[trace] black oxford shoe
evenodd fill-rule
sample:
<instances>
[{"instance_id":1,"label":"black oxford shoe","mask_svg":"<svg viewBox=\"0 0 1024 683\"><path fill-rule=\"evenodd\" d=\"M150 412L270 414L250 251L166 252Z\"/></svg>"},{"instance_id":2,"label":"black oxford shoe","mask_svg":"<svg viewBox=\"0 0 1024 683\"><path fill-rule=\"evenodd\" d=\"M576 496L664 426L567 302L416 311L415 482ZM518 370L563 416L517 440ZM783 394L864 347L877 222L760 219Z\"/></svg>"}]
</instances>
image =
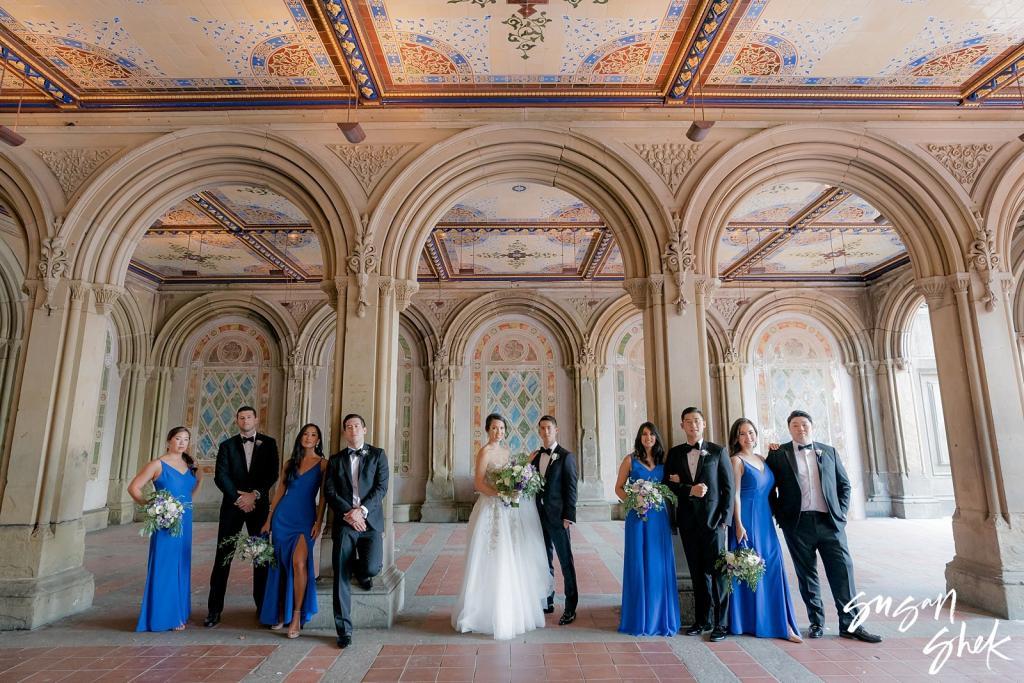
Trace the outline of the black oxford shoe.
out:
<instances>
[{"instance_id":1,"label":"black oxford shoe","mask_svg":"<svg viewBox=\"0 0 1024 683\"><path fill-rule=\"evenodd\" d=\"M727 636L727 631L723 628L716 628L711 631L710 640L712 642L717 642L724 641Z\"/></svg>"},{"instance_id":2,"label":"black oxford shoe","mask_svg":"<svg viewBox=\"0 0 1024 683\"><path fill-rule=\"evenodd\" d=\"M841 629L840 636L844 638L860 640L860 641L868 643L879 643L882 641L882 637L867 631L862 627L859 627L852 632L846 629Z\"/></svg>"},{"instance_id":3,"label":"black oxford shoe","mask_svg":"<svg viewBox=\"0 0 1024 683\"><path fill-rule=\"evenodd\" d=\"M546 614L552 614L554 611L554 605L547 605L542 611Z\"/></svg>"},{"instance_id":4,"label":"black oxford shoe","mask_svg":"<svg viewBox=\"0 0 1024 683\"><path fill-rule=\"evenodd\" d=\"M808 637L812 639L818 639L822 638L824 634L824 630L821 624L811 624L809 628Z\"/></svg>"},{"instance_id":5,"label":"black oxford shoe","mask_svg":"<svg viewBox=\"0 0 1024 683\"><path fill-rule=\"evenodd\" d=\"M707 626L699 624L693 624L684 631L685 635L692 636L698 636L710 629Z\"/></svg>"},{"instance_id":6,"label":"black oxford shoe","mask_svg":"<svg viewBox=\"0 0 1024 683\"><path fill-rule=\"evenodd\" d=\"M345 634L337 637L337 645L340 649L344 649L351 645L352 639L349 634Z\"/></svg>"},{"instance_id":7,"label":"black oxford shoe","mask_svg":"<svg viewBox=\"0 0 1024 683\"><path fill-rule=\"evenodd\" d=\"M576 615L575 611L568 611L567 609L559 619L559 625L567 625L572 623L576 620Z\"/></svg>"},{"instance_id":8,"label":"black oxford shoe","mask_svg":"<svg viewBox=\"0 0 1024 683\"><path fill-rule=\"evenodd\" d=\"M209 612L204 622L204 627L209 628L214 628L219 624L221 615L219 612Z\"/></svg>"}]
</instances>

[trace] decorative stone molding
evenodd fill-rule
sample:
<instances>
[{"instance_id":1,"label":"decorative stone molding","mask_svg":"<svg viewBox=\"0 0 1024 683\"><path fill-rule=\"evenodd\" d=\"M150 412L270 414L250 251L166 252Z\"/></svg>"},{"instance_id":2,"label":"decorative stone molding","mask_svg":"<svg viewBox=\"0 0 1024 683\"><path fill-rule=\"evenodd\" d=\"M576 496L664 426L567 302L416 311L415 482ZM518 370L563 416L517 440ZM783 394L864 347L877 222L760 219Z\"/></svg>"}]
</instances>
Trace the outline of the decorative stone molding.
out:
<instances>
[{"instance_id":1,"label":"decorative stone molding","mask_svg":"<svg viewBox=\"0 0 1024 683\"><path fill-rule=\"evenodd\" d=\"M83 302L87 296L90 288L86 282L79 280L69 280L70 301L79 303Z\"/></svg>"},{"instance_id":2,"label":"decorative stone molding","mask_svg":"<svg viewBox=\"0 0 1024 683\"><path fill-rule=\"evenodd\" d=\"M631 298L635 306L641 309L645 308L656 303L662 293L664 284L664 276L660 274L653 274L646 278L631 278L623 280L623 286Z\"/></svg>"},{"instance_id":3,"label":"decorative stone molding","mask_svg":"<svg viewBox=\"0 0 1024 683\"><path fill-rule=\"evenodd\" d=\"M418 282L414 280L397 279L395 283L396 305L399 312L404 312L411 304L413 295L419 291L420 286Z\"/></svg>"},{"instance_id":4,"label":"decorative stone molding","mask_svg":"<svg viewBox=\"0 0 1024 683\"><path fill-rule=\"evenodd\" d=\"M108 315L112 310L117 300L122 294L124 290L119 287L111 285L98 285L93 287L93 291L94 303L97 313L101 315Z\"/></svg>"},{"instance_id":5,"label":"decorative stone molding","mask_svg":"<svg viewBox=\"0 0 1024 683\"><path fill-rule=\"evenodd\" d=\"M319 302L313 299L299 299L282 301L279 303L289 314L295 322L301 324L310 310L316 306Z\"/></svg>"},{"instance_id":6,"label":"decorative stone molding","mask_svg":"<svg viewBox=\"0 0 1024 683\"><path fill-rule=\"evenodd\" d=\"M920 294L924 297L929 308L937 308L941 306L950 287L950 284L946 277L939 276L919 280L915 281L915 287Z\"/></svg>"},{"instance_id":7,"label":"decorative stone molding","mask_svg":"<svg viewBox=\"0 0 1024 683\"><path fill-rule=\"evenodd\" d=\"M630 146L655 172L665 183L673 193L677 192L688 172L694 165L706 146L699 144L661 143L652 144L638 143Z\"/></svg>"},{"instance_id":8,"label":"decorative stone molding","mask_svg":"<svg viewBox=\"0 0 1024 683\"><path fill-rule=\"evenodd\" d=\"M587 378L595 380L607 369L605 365L599 363L589 334L584 334L582 347L581 347L575 364L572 368L579 373L580 378Z\"/></svg>"},{"instance_id":9,"label":"decorative stone molding","mask_svg":"<svg viewBox=\"0 0 1024 683\"><path fill-rule=\"evenodd\" d=\"M676 308L677 315L683 315L689 302L685 298L684 292L685 274L694 270L695 256L689 242L688 231L684 228L681 213L675 212L672 216L674 230L667 244L662 257L663 268L672 275L677 289L676 297L672 303Z\"/></svg>"},{"instance_id":10,"label":"decorative stone molding","mask_svg":"<svg viewBox=\"0 0 1024 683\"><path fill-rule=\"evenodd\" d=\"M109 148L45 148L33 150L53 173L63 191L66 198L71 197L84 183L96 169L122 148L117 147Z\"/></svg>"},{"instance_id":11,"label":"decorative stone molding","mask_svg":"<svg viewBox=\"0 0 1024 683\"><path fill-rule=\"evenodd\" d=\"M949 286L955 294L965 294L968 292L970 284L970 274L961 272L950 275L947 279Z\"/></svg>"},{"instance_id":12,"label":"decorative stone molding","mask_svg":"<svg viewBox=\"0 0 1024 683\"><path fill-rule=\"evenodd\" d=\"M722 282L717 278L703 276L695 279L695 289L700 302L705 306L709 305L713 302L714 296Z\"/></svg>"},{"instance_id":13,"label":"decorative stone molding","mask_svg":"<svg viewBox=\"0 0 1024 683\"><path fill-rule=\"evenodd\" d=\"M329 303L333 309L337 309L339 298L344 295L348 284L347 278L343 277L335 277L333 281L329 280L322 281L320 285L321 290L328 296Z\"/></svg>"},{"instance_id":14,"label":"decorative stone molding","mask_svg":"<svg viewBox=\"0 0 1024 683\"><path fill-rule=\"evenodd\" d=\"M378 289L382 298L389 298L395 293L395 279L390 276L380 276L378 279Z\"/></svg>"},{"instance_id":15,"label":"decorative stone molding","mask_svg":"<svg viewBox=\"0 0 1024 683\"><path fill-rule=\"evenodd\" d=\"M986 309L991 312L995 309L996 296L993 290L994 276L1000 265L1000 257L995 249L994 235L991 228L985 227L983 219L979 213L975 212L976 225L974 233L974 239L969 247L968 256L969 262L980 278L985 288L985 295L982 300Z\"/></svg>"},{"instance_id":16,"label":"decorative stone molding","mask_svg":"<svg viewBox=\"0 0 1024 683\"><path fill-rule=\"evenodd\" d=\"M876 360L866 360L864 361L849 361L844 364L845 368L850 375L854 377L866 377L870 375L878 374L879 370L883 366L881 362Z\"/></svg>"},{"instance_id":17,"label":"decorative stone molding","mask_svg":"<svg viewBox=\"0 0 1024 683\"><path fill-rule=\"evenodd\" d=\"M416 145L410 144L382 144L380 145L329 145L328 148L338 156L348 167L359 181L366 194L370 194L377 183L386 173L390 167Z\"/></svg>"},{"instance_id":18,"label":"decorative stone molding","mask_svg":"<svg viewBox=\"0 0 1024 683\"><path fill-rule=\"evenodd\" d=\"M369 224L369 217L365 213L361 218L361 226L354 248L348 260L349 269L356 277L359 290L356 315L361 318L366 316L366 309L370 302L368 296L368 282L370 273L376 270L377 264L377 257L375 253L375 247L370 243Z\"/></svg>"},{"instance_id":19,"label":"decorative stone molding","mask_svg":"<svg viewBox=\"0 0 1024 683\"><path fill-rule=\"evenodd\" d=\"M568 300L572 305L578 319L582 322L586 323L590 318L593 313L598 307L602 303L600 299L589 297L569 297Z\"/></svg>"},{"instance_id":20,"label":"decorative stone molding","mask_svg":"<svg viewBox=\"0 0 1024 683\"><path fill-rule=\"evenodd\" d=\"M908 369L910 365L908 358L902 357L892 357L883 359L879 362L880 368L884 368L891 371L902 372Z\"/></svg>"},{"instance_id":21,"label":"decorative stone molding","mask_svg":"<svg viewBox=\"0 0 1024 683\"><path fill-rule=\"evenodd\" d=\"M63 237L54 237L43 240L41 257L38 266L46 296L44 304L49 314L53 308L53 298L59 281L68 270L68 260ZM60 221L58 220L55 227L60 228Z\"/></svg>"},{"instance_id":22,"label":"decorative stone molding","mask_svg":"<svg viewBox=\"0 0 1024 683\"><path fill-rule=\"evenodd\" d=\"M720 294L714 297L710 303L711 307L718 313L724 323L729 326L742 305L746 302L743 298L727 296Z\"/></svg>"},{"instance_id":23,"label":"decorative stone molding","mask_svg":"<svg viewBox=\"0 0 1024 683\"><path fill-rule=\"evenodd\" d=\"M994 147L990 144L928 144L926 149L939 163L949 171L966 190L970 191L982 168L993 152Z\"/></svg>"},{"instance_id":24,"label":"decorative stone molding","mask_svg":"<svg viewBox=\"0 0 1024 683\"><path fill-rule=\"evenodd\" d=\"M739 350L732 343L730 345L723 355L723 361L727 364L735 364L741 361Z\"/></svg>"}]
</instances>

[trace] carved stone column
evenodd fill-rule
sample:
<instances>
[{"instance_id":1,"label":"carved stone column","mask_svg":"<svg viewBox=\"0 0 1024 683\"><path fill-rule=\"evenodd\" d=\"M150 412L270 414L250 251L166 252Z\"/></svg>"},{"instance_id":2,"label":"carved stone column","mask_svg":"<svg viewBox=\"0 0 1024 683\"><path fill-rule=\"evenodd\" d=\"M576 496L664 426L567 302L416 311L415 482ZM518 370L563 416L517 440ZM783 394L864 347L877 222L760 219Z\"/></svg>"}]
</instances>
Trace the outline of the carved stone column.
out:
<instances>
[{"instance_id":1,"label":"carved stone column","mask_svg":"<svg viewBox=\"0 0 1024 683\"><path fill-rule=\"evenodd\" d=\"M44 282L36 281L26 288L35 295L26 320L24 377L32 379L21 383L13 400L17 408L10 428L19 437L12 440L0 502L0 542L5 559L0 568L0 629L31 629L88 608L93 598L93 576L81 566L84 554L83 497L88 473L87 462L94 432L97 409L94 391L100 380L107 322L108 293L86 282L65 280L66 262L62 249L48 241L39 266Z\"/></svg>"},{"instance_id":2,"label":"carved stone column","mask_svg":"<svg viewBox=\"0 0 1024 683\"><path fill-rule=\"evenodd\" d=\"M7 428L10 420L14 417L10 414L18 363L21 347L21 340L15 339L1 339L0 344L0 449L4 449L8 432Z\"/></svg>"},{"instance_id":3,"label":"carved stone column","mask_svg":"<svg viewBox=\"0 0 1024 683\"><path fill-rule=\"evenodd\" d=\"M131 523L134 519L135 505L127 492L127 486L141 465L155 454L144 452L140 449L144 414L145 391L150 369L140 363L123 363L118 365L121 381L120 397L118 403L117 431L114 444L107 495L108 524L115 525Z\"/></svg>"},{"instance_id":4,"label":"carved stone column","mask_svg":"<svg viewBox=\"0 0 1024 683\"><path fill-rule=\"evenodd\" d=\"M437 350L429 368L431 425L430 423L430 465L424 503L421 509L421 519L425 522L457 522L458 516L455 501L453 473L454 451L454 437L452 408L454 400L453 392L455 384L461 374L461 366L450 363L449 352L444 346Z\"/></svg>"},{"instance_id":5,"label":"carved stone column","mask_svg":"<svg viewBox=\"0 0 1024 683\"><path fill-rule=\"evenodd\" d=\"M860 420L860 437L865 458L867 510L875 514L887 516L891 512L885 508L889 500L889 482L886 474L887 470L886 456L879 443L882 439L882 434L879 430L879 410L880 398L878 389L877 376L880 369L880 362L873 360L845 362L845 368L853 379L855 393L858 399L858 408L857 413Z\"/></svg>"},{"instance_id":6,"label":"carved stone column","mask_svg":"<svg viewBox=\"0 0 1024 683\"><path fill-rule=\"evenodd\" d=\"M1007 284L1013 279L1006 273L995 273L974 263L972 272L926 279L917 283L929 306L956 501L953 525L955 556L946 569L947 586L957 590L959 599L1005 618L1024 618L1024 462L1020 457L1020 444L1024 438L1024 383L1014 343Z\"/></svg>"},{"instance_id":7,"label":"carved stone column","mask_svg":"<svg viewBox=\"0 0 1024 683\"><path fill-rule=\"evenodd\" d=\"M303 352L298 349L293 349L289 355L285 371L286 387L284 413L284 430L281 441L283 451L287 451L302 425L310 422L313 384L322 369L322 366L303 364Z\"/></svg>"},{"instance_id":8,"label":"carved stone column","mask_svg":"<svg viewBox=\"0 0 1024 683\"><path fill-rule=\"evenodd\" d=\"M611 515L611 506L605 498L598 442L598 416L599 412L597 384L607 367L597 361L589 336L584 336L584 344L576 363L571 369L575 384L577 427L576 441L579 472L577 520L609 520Z\"/></svg>"}]
</instances>

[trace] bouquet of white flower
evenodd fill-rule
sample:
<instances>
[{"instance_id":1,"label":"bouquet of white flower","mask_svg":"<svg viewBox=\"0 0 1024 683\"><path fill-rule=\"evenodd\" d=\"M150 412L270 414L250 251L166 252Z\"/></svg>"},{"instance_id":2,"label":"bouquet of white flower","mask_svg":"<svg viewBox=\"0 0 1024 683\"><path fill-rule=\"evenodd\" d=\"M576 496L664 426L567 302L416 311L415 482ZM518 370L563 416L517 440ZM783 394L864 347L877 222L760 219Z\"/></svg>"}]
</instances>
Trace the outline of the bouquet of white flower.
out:
<instances>
[{"instance_id":1,"label":"bouquet of white flower","mask_svg":"<svg viewBox=\"0 0 1024 683\"><path fill-rule=\"evenodd\" d=\"M627 495L624 504L628 512L630 510L634 511L642 521L647 522L647 513L653 510L657 511L664 509L666 501L676 504L677 496L664 484L650 480L629 478L623 487Z\"/></svg>"},{"instance_id":2,"label":"bouquet of white flower","mask_svg":"<svg viewBox=\"0 0 1024 683\"><path fill-rule=\"evenodd\" d=\"M715 562L715 569L723 573L727 579L726 592L731 593L733 586L733 579L747 584L751 591L756 591L759 582L763 576L766 570L764 559L753 549L749 547L739 547L733 551L725 550Z\"/></svg>"},{"instance_id":3,"label":"bouquet of white flower","mask_svg":"<svg viewBox=\"0 0 1024 683\"><path fill-rule=\"evenodd\" d=\"M491 483L498 492L498 496L506 506L519 507L521 496L536 496L541 490L543 486L543 479L538 471L531 463L528 455L523 454L512 458L508 464L501 468L493 470L490 476Z\"/></svg>"},{"instance_id":4,"label":"bouquet of white flower","mask_svg":"<svg viewBox=\"0 0 1024 683\"><path fill-rule=\"evenodd\" d=\"M184 514L189 504L180 500L165 490L158 490L150 493L147 497L146 505L140 508L145 516L139 535L148 536L161 529L176 537L182 535L182 522Z\"/></svg>"},{"instance_id":5,"label":"bouquet of white flower","mask_svg":"<svg viewBox=\"0 0 1024 683\"><path fill-rule=\"evenodd\" d=\"M275 564L273 545L266 536L250 536L243 530L237 534L224 540L219 546L231 548L229 554L223 560L223 565L228 565L233 559L238 558L245 562L250 562L256 567Z\"/></svg>"}]
</instances>

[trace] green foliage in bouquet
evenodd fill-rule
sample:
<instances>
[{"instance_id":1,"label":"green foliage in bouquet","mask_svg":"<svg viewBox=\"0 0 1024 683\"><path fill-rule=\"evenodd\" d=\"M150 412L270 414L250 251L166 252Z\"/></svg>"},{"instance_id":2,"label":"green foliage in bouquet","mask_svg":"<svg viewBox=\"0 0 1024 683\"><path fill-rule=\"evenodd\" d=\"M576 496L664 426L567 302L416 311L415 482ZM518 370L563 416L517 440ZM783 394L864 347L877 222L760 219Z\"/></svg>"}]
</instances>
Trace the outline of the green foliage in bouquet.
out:
<instances>
[{"instance_id":1,"label":"green foliage in bouquet","mask_svg":"<svg viewBox=\"0 0 1024 683\"><path fill-rule=\"evenodd\" d=\"M270 540L264 536L250 536L243 530L237 534L222 541L220 545L221 548L230 548L230 552L223 560L223 565L228 565L236 557L244 562L250 562L256 567L275 564L274 550Z\"/></svg>"}]
</instances>

